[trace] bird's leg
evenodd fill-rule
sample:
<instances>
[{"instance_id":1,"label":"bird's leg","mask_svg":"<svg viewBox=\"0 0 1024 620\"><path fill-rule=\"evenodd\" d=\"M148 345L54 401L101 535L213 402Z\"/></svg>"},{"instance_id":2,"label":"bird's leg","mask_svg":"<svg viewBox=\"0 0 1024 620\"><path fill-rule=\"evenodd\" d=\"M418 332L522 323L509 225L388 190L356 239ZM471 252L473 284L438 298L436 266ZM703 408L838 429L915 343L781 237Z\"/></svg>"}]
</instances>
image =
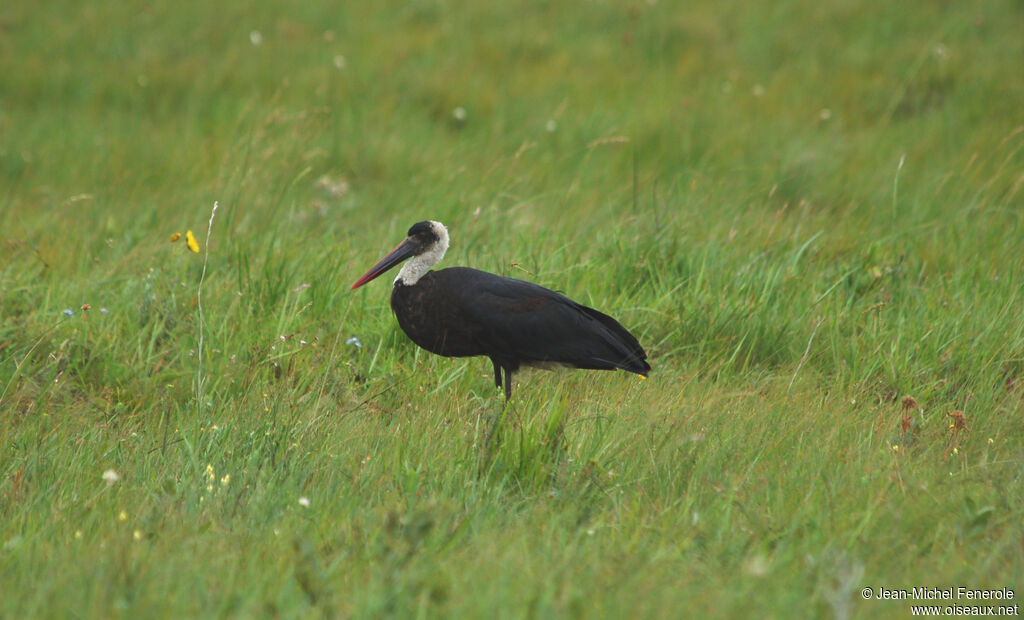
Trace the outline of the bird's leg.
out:
<instances>
[{"instance_id":1,"label":"bird's leg","mask_svg":"<svg viewBox=\"0 0 1024 620\"><path fill-rule=\"evenodd\" d=\"M501 368L496 361L492 359L493 368L494 374L495 384L498 389L502 388Z\"/></svg>"},{"instance_id":2,"label":"bird's leg","mask_svg":"<svg viewBox=\"0 0 1024 620\"><path fill-rule=\"evenodd\" d=\"M509 401L511 396L512 378L512 370L506 366L505 371L504 388L506 399L506 405Z\"/></svg>"},{"instance_id":3,"label":"bird's leg","mask_svg":"<svg viewBox=\"0 0 1024 620\"><path fill-rule=\"evenodd\" d=\"M502 381L502 370L505 374L504 384L506 399L500 411L495 414L488 427L486 439L486 443L488 454L487 461L489 462L493 456L493 452L501 442L501 427L503 426L510 397L511 383L511 372L507 367L503 369L497 360L492 359L496 387L500 390L503 386Z\"/></svg>"}]
</instances>

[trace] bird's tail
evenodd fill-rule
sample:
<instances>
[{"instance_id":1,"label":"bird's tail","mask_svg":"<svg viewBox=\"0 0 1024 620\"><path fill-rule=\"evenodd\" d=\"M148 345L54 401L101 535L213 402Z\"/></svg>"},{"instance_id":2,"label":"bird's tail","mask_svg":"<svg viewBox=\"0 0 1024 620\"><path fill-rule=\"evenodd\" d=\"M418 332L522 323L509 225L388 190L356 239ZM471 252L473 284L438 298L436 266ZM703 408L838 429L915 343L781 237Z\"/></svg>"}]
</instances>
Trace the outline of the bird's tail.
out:
<instances>
[{"instance_id":1,"label":"bird's tail","mask_svg":"<svg viewBox=\"0 0 1024 620\"><path fill-rule=\"evenodd\" d=\"M602 365L594 368L603 369L611 369L616 368L637 374L645 378L651 369L647 360L647 355L637 339L617 321L612 317L591 308L581 305L581 309L589 316L599 322L603 328L604 342L607 346L608 350L590 358L595 362Z\"/></svg>"}]
</instances>

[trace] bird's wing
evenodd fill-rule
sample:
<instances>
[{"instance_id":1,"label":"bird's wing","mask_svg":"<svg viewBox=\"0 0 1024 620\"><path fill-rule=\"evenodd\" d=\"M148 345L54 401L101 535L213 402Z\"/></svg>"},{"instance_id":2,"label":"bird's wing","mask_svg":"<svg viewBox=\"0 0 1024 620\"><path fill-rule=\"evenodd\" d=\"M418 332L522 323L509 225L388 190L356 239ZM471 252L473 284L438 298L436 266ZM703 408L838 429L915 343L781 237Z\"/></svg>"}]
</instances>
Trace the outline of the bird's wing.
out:
<instances>
[{"instance_id":1,"label":"bird's wing","mask_svg":"<svg viewBox=\"0 0 1024 620\"><path fill-rule=\"evenodd\" d=\"M478 326L480 337L488 349L522 361L563 363L583 368L621 368L643 374L650 368L644 360L646 355L637 340L613 318L578 303L556 292L532 283L467 269L461 275L462 286L450 290L458 290L457 298L451 301L460 306L461 313Z\"/></svg>"}]
</instances>

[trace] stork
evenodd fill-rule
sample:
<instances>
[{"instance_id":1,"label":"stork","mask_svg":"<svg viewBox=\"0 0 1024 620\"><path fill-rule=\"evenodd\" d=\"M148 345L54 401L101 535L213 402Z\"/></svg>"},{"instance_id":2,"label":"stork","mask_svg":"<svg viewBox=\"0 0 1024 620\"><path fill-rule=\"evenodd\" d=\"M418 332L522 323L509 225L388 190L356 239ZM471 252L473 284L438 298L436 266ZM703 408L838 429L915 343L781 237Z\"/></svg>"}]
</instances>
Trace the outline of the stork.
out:
<instances>
[{"instance_id":1,"label":"stork","mask_svg":"<svg viewBox=\"0 0 1024 620\"><path fill-rule=\"evenodd\" d=\"M613 318L539 285L466 267L451 267L434 271L429 270L442 259L449 246L449 234L445 226L438 221L423 221L412 225L404 240L353 284L351 290L364 285L407 259L395 279L390 304L401 328L415 344L435 354L450 357L488 356L492 362L496 387L504 389L506 404L511 396L513 374L522 366L610 370L621 369L646 377L650 369L645 352L635 337Z\"/></svg>"}]
</instances>

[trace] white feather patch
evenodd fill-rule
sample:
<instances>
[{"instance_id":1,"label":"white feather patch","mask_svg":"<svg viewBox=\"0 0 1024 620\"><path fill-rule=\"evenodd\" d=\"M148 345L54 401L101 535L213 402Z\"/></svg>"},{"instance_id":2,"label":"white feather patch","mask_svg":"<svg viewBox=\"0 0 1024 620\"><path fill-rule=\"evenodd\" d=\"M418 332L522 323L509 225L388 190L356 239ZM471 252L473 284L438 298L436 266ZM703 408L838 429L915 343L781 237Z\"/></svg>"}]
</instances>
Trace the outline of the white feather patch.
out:
<instances>
[{"instance_id":1,"label":"white feather patch","mask_svg":"<svg viewBox=\"0 0 1024 620\"><path fill-rule=\"evenodd\" d=\"M449 246L449 235L445 226L438 221L430 221L433 231L439 239L422 253L413 257L404 264L395 279L395 283L400 281L407 286L412 286L432 267L443 258Z\"/></svg>"}]
</instances>

